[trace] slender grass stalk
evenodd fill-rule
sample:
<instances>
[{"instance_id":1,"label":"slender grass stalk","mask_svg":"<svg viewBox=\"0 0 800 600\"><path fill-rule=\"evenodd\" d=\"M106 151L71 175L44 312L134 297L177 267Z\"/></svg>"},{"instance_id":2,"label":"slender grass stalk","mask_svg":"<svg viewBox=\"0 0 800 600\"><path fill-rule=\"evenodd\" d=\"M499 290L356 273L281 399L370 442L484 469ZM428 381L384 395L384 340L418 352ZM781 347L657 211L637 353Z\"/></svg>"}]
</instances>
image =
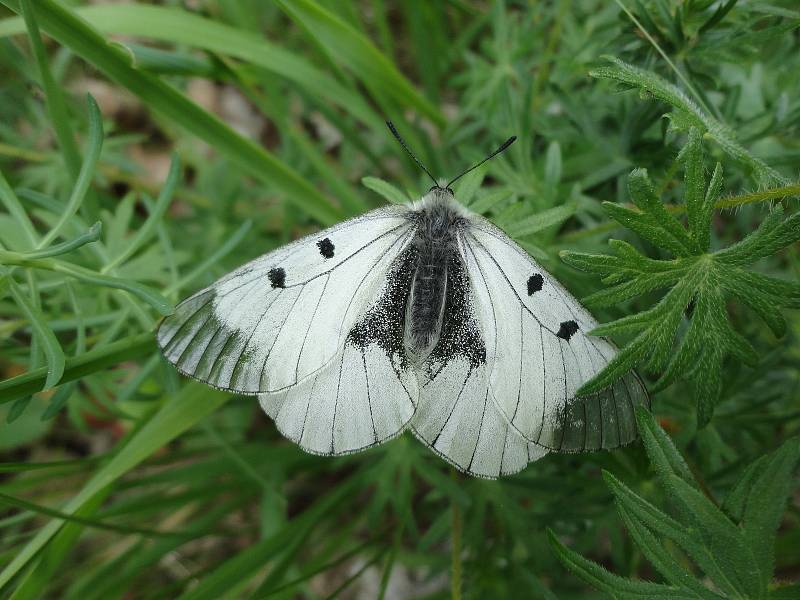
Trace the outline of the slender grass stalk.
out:
<instances>
[{"instance_id":1,"label":"slender grass stalk","mask_svg":"<svg viewBox=\"0 0 800 600\"><path fill-rule=\"evenodd\" d=\"M89 118L89 131L87 152L71 195L57 223L42 239L37 245L37 250L49 246L51 242L59 236L68 222L77 212L88 190L95 172L95 167L100 155L103 143L102 115L96 102L92 96L87 94L87 99Z\"/></svg>"},{"instance_id":2,"label":"slender grass stalk","mask_svg":"<svg viewBox=\"0 0 800 600\"><path fill-rule=\"evenodd\" d=\"M34 56L38 66L46 97L46 103L51 122L64 158L65 163L73 179L78 180L81 167L81 158L70 123L69 115L65 98L62 87L57 84L50 69L49 62L41 37L35 15L35 3L31 0L19 0Z\"/></svg>"},{"instance_id":3,"label":"slender grass stalk","mask_svg":"<svg viewBox=\"0 0 800 600\"><path fill-rule=\"evenodd\" d=\"M460 505L455 501L451 501L452 520L451 523L451 600L461 600L462 596L462 531L463 525ZM458 473L450 466L451 477L454 481L458 481Z\"/></svg>"}]
</instances>

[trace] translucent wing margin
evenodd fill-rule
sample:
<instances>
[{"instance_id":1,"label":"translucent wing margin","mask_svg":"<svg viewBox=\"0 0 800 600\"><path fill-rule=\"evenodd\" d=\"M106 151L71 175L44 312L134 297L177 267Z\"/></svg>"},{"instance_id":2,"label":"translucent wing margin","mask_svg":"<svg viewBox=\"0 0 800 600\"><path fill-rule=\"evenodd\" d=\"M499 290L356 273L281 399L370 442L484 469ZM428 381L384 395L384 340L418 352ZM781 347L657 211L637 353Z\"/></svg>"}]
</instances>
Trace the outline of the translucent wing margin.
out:
<instances>
[{"instance_id":1,"label":"translucent wing margin","mask_svg":"<svg viewBox=\"0 0 800 600\"><path fill-rule=\"evenodd\" d=\"M507 422L527 441L557 451L578 451L614 448L632 442L637 436L634 409L638 404L650 405L647 392L637 373L631 372L608 388L586 397L575 398L575 391L607 365L616 353L614 346L604 339L587 335L597 325L596 321L569 293L503 232L483 219L475 218L462 235L460 249L469 268L471 290L475 298L476 310L486 345L489 395Z\"/></svg>"},{"instance_id":2,"label":"translucent wing margin","mask_svg":"<svg viewBox=\"0 0 800 600\"><path fill-rule=\"evenodd\" d=\"M387 278L394 262L404 251L414 234L415 225L405 207L386 207L301 239L248 263L181 303L173 314L162 321L156 337L165 357L184 374L218 388L244 394L277 392L292 387L337 359L351 330L361 319L387 285Z\"/></svg>"}]
</instances>

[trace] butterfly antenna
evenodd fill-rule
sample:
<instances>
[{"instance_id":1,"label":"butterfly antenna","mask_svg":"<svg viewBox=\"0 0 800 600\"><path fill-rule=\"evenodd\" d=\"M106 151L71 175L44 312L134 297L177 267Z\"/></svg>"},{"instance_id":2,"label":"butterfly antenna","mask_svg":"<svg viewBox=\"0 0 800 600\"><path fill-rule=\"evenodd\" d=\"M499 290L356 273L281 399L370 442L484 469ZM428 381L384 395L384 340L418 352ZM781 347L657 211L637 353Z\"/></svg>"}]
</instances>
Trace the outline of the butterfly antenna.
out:
<instances>
[{"instance_id":1,"label":"butterfly antenna","mask_svg":"<svg viewBox=\"0 0 800 600\"><path fill-rule=\"evenodd\" d=\"M386 121L386 124L392 133L407 153L415 162L432 180L438 188L438 183L431 173L411 151L403 139L400 135L391 121Z\"/></svg>"},{"instance_id":2,"label":"butterfly antenna","mask_svg":"<svg viewBox=\"0 0 800 600\"><path fill-rule=\"evenodd\" d=\"M477 168L495 156L506 150L509 146L515 142L518 137L513 136L508 139L497 149L481 161L466 170L449 182L446 187L448 187L463 176Z\"/></svg>"}]
</instances>

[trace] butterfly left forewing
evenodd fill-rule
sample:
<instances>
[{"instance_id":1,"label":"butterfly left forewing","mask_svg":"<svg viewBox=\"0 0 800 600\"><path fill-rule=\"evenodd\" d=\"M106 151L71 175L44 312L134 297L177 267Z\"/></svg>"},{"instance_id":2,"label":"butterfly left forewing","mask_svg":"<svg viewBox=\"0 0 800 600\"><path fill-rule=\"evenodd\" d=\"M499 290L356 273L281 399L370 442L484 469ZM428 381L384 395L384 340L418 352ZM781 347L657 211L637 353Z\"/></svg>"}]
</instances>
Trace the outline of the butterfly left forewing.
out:
<instances>
[{"instance_id":1,"label":"butterfly left forewing","mask_svg":"<svg viewBox=\"0 0 800 600\"><path fill-rule=\"evenodd\" d=\"M384 285L391 264L403 251L413 236L414 225L407 217L407 210L400 206L375 211L295 242L250 262L178 305L174 313L162 321L156 336L165 357L185 374L219 388L246 394L276 391L291 386L334 360L351 328Z\"/></svg>"},{"instance_id":2,"label":"butterfly left forewing","mask_svg":"<svg viewBox=\"0 0 800 600\"><path fill-rule=\"evenodd\" d=\"M575 391L607 365L617 351L608 341L587 334L597 325L588 312L516 244L498 229L483 219L475 218L464 232L462 247L475 266L470 271L471 283L476 299L476 313L487 338L487 359L490 394L507 422L528 441L554 450L575 451L618 447L635 439L637 434L632 411L637 404L649 405L648 393L633 371L606 390L584 397L576 398Z\"/></svg>"},{"instance_id":3,"label":"butterfly left forewing","mask_svg":"<svg viewBox=\"0 0 800 600\"><path fill-rule=\"evenodd\" d=\"M323 455L341 455L365 449L390 439L402 432L414 413L418 399L417 379L409 364L403 344L405 307L413 269L413 248L409 248L393 259L385 276L382 288L359 314L333 360L291 386L258 396L262 407L273 419L281 433L307 451Z\"/></svg>"}]
</instances>

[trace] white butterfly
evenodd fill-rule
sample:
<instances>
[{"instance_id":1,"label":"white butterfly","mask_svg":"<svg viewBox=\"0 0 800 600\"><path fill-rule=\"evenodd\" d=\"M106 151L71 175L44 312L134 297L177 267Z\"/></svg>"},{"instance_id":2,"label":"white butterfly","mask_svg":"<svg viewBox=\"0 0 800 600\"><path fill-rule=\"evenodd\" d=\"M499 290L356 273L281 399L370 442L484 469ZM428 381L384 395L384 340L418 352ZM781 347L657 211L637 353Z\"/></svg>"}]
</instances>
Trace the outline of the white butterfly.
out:
<instances>
[{"instance_id":1,"label":"white butterfly","mask_svg":"<svg viewBox=\"0 0 800 600\"><path fill-rule=\"evenodd\" d=\"M575 398L575 391L604 367L617 352L608 341L587 335L598 323L569 293L496 226L458 204L449 185L435 186L414 205L381 208L299 240L249 262L183 302L161 324L156 335L165 357L184 374L221 389L259 396L260 404L284 435L310 453L340 455L369 448L401 434L407 427L436 453L462 471L487 478L514 473L550 451L576 451L620 447L636 438L634 406L650 403L644 385L633 371L597 395ZM513 137L486 160L513 142Z\"/></svg>"}]
</instances>

